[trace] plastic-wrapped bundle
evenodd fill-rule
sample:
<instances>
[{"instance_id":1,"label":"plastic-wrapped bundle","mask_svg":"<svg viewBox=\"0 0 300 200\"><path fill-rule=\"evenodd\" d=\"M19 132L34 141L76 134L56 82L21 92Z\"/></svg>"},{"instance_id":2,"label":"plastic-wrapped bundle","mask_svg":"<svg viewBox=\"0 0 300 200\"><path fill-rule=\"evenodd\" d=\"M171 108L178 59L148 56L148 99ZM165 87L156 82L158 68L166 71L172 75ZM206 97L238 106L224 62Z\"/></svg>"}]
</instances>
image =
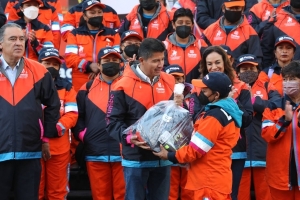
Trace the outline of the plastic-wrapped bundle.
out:
<instances>
[{"instance_id":1,"label":"plastic-wrapped bundle","mask_svg":"<svg viewBox=\"0 0 300 200\"><path fill-rule=\"evenodd\" d=\"M193 130L192 120L190 116L188 111L178 106L172 101L162 101L149 109L137 122L126 129L122 134L137 134L140 141L145 141L150 147L153 151L160 152L160 143L169 151L175 151L185 145L190 141Z\"/></svg>"}]
</instances>

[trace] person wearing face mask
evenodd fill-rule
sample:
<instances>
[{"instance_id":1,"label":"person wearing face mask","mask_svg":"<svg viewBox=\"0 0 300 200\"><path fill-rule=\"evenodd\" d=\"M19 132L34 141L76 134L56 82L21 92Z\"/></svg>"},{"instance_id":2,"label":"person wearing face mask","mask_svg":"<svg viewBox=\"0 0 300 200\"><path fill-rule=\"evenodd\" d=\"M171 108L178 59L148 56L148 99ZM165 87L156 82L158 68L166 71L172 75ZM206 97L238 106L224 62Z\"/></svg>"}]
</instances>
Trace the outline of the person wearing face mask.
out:
<instances>
[{"instance_id":1,"label":"person wearing face mask","mask_svg":"<svg viewBox=\"0 0 300 200\"><path fill-rule=\"evenodd\" d=\"M225 14L219 20L209 26L203 33L203 37L208 45L226 45L230 47L232 51L233 57L237 58L241 55L246 54L251 54L256 55L260 64L262 60L262 53L260 45L260 40L255 30L251 26L246 19L243 14L245 4L245 0L226 0L222 6L222 10ZM236 59L234 65L235 67Z\"/></svg>"},{"instance_id":2,"label":"person wearing face mask","mask_svg":"<svg viewBox=\"0 0 300 200\"><path fill-rule=\"evenodd\" d=\"M103 10L105 7L105 5L96 0L89 0L84 3L82 7L83 11L83 17L86 23L79 27L73 30L68 36L68 40L65 52L66 67L72 68L72 82L76 91L78 91L82 85L88 81L89 74L92 73L97 74L99 71L97 61L97 52L102 48L107 47L111 47L119 49L120 40L120 36L116 33L114 29L107 28L102 24L103 16Z\"/></svg>"},{"instance_id":3,"label":"person wearing face mask","mask_svg":"<svg viewBox=\"0 0 300 200\"><path fill-rule=\"evenodd\" d=\"M67 195L69 191L69 174L68 174L70 163L70 152L69 129L75 126L78 116L78 110L76 100L76 93L72 86L72 84L59 76L59 70L62 62L60 58L58 50L51 48L43 48L39 56L38 60L50 73L52 77L56 87L61 104L60 111L60 118L58 122L58 127L63 131L63 135L58 138L50 138L49 142L51 159L47 159L44 157L41 161L42 170L41 173L41 179L39 189L39 200L48 199L64 199ZM42 148L45 148L44 143Z\"/></svg>"},{"instance_id":4,"label":"person wearing face mask","mask_svg":"<svg viewBox=\"0 0 300 200\"><path fill-rule=\"evenodd\" d=\"M293 59L296 51L297 45L294 39L286 35L284 35L277 38L274 47L274 53L276 60L271 66L263 69L259 76L259 79L264 82L269 82L273 84L276 88L280 94L282 97L283 95L283 86L282 84L283 80L282 75L281 73L283 68L289 64Z\"/></svg>"},{"instance_id":5,"label":"person wearing face mask","mask_svg":"<svg viewBox=\"0 0 300 200\"><path fill-rule=\"evenodd\" d=\"M286 35L294 39L296 45L296 49L294 57L295 61L300 59L300 50L299 46L300 42L300 38L298 33L300 32L300 0L290 0L290 5L286 6L276 13L276 16L271 17L265 27L262 35L261 42L261 46L264 58L263 61L263 66L268 67L272 65L275 60L275 58L272 47L273 47L278 37Z\"/></svg>"},{"instance_id":6,"label":"person wearing face mask","mask_svg":"<svg viewBox=\"0 0 300 200\"><path fill-rule=\"evenodd\" d=\"M151 38L145 38L141 44L139 50L139 63L126 68L122 77L112 89L109 101L110 103L107 110L107 130L113 138L122 144L122 163L126 185L125 200L136 200L151 199L167 200L169 196L170 180L171 162L162 160L158 157L152 154L148 145L144 142L140 142L135 134L123 135L122 132L137 121L152 106L162 101L173 99L175 83L173 76L162 72L163 67L165 46L162 42L157 39Z\"/></svg>"},{"instance_id":7,"label":"person wearing face mask","mask_svg":"<svg viewBox=\"0 0 300 200\"><path fill-rule=\"evenodd\" d=\"M194 199L194 195L193 191L192 191L185 189L185 187L187 179L187 169L176 164L174 164L171 168L171 169L170 192L168 200L176 200L180 199L187 200L192 200ZM182 104L182 107L188 110L190 94L191 88L192 90L192 85L187 83L185 83L185 76L183 70L180 66L175 64L176 65L171 65L165 68L164 70L167 74L171 74L174 78L175 80L175 84L185 84L184 93L183 91L184 100Z\"/></svg>"},{"instance_id":8,"label":"person wearing face mask","mask_svg":"<svg viewBox=\"0 0 300 200\"><path fill-rule=\"evenodd\" d=\"M43 3L39 0L20 0L19 3L20 9L22 13L22 17L19 19L13 22L21 26L23 30L26 34L26 47L24 55L28 58L38 61L39 51L44 47L54 48L53 41L53 35L51 29L46 25L41 22L37 19L39 11L39 7Z\"/></svg>"},{"instance_id":9,"label":"person wearing face mask","mask_svg":"<svg viewBox=\"0 0 300 200\"><path fill-rule=\"evenodd\" d=\"M38 11L38 15L37 19L41 22L46 25L50 28L53 35L53 43L55 48L58 49L60 48L61 35L60 30L60 22L62 21L61 6L59 11L58 9L57 9L60 4L59 2L59 5L54 4L55 0L40 0L43 2L40 6ZM9 0L9 1L5 9L5 13L7 17L8 22L10 22L15 21L19 19L23 16L23 12L20 9L20 4L15 0Z\"/></svg>"},{"instance_id":10,"label":"person wearing face mask","mask_svg":"<svg viewBox=\"0 0 300 200\"><path fill-rule=\"evenodd\" d=\"M125 65L127 64L134 59L134 55L135 55L137 60L138 58L138 52L141 41L142 43L142 38L137 32L130 30L128 30L123 33L121 37L121 43L120 47L121 53L122 58L125 63Z\"/></svg>"},{"instance_id":11,"label":"person wearing face mask","mask_svg":"<svg viewBox=\"0 0 300 200\"><path fill-rule=\"evenodd\" d=\"M244 167L246 156L247 158L246 147L246 143L245 128L249 126L252 120L253 114L253 107L251 101L251 95L249 91L248 86L243 82L239 80L231 64L227 54L221 47L217 46L211 46L206 49L203 54L202 59L200 63L200 67L201 77L205 77L208 73L219 71L217 72L222 72L229 76L233 84L234 89L230 94L237 104L240 110L243 111L242 125L241 129L239 133L240 137L237 144L233 149L232 159L232 163L231 167L233 175L232 190L231 196L233 200L237 200L238 190L240 181ZM198 98L201 93L201 88L197 87L194 87L190 100L190 107L189 105L190 112L193 117L194 121L198 119L199 115L204 108L206 104L201 103Z\"/></svg>"},{"instance_id":12,"label":"person wearing face mask","mask_svg":"<svg viewBox=\"0 0 300 200\"><path fill-rule=\"evenodd\" d=\"M183 67L185 77L185 81L190 84L192 79L199 78L200 74L198 69L201 58L201 52L205 46L207 48L207 44L201 39L198 40L192 33L193 26L194 24L192 11L189 9L181 8L175 11L173 20L172 24L175 31L174 33L168 35L167 39L164 43L166 47L165 58L164 66L166 67L173 64L177 64Z\"/></svg>"},{"instance_id":13,"label":"person wearing face mask","mask_svg":"<svg viewBox=\"0 0 300 200\"><path fill-rule=\"evenodd\" d=\"M267 144L261 136L262 114L264 110L267 106L269 102L272 102L282 97L280 95L272 83L268 82L263 82L257 78L260 70L256 56L250 54L246 54L239 57L236 69L237 74L240 80L244 82L249 85L249 89L251 93L251 100L253 107L254 114L253 119L250 125L246 128L247 148L247 157L243 172L242 178L239 186L238 199L241 200L250 200L250 190L252 184L254 185L255 195L256 199L265 200L270 200L271 198L269 188L265 179L266 156L266 152Z\"/></svg>"},{"instance_id":14,"label":"person wearing face mask","mask_svg":"<svg viewBox=\"0 0 300 200\"><path fill-rule=\"evenodd\" d=\"M232 198L230 197L232 182L232 173L230 169L231 161L232 149L237 143L239 136L240 129L242 125L242 117L243 113L233 99L228 97L232 87L232 81L227 75L221 72L212 72L204 76L202 80L193 80L192 83L195 87L202 88L201 95L197 98L205 107L200 116L196 121L194 127L194 133L189 144L181 148L175 152L169 152L161 146L161 151L154 154L162 159L167 159L175 163L189 163L190 166L188 171L187 182L185 188L194 191L194 200L204 199L223 200L228 200Z\"/></svg>"},{"instance_id":15,"label":"person wearing face mask","mask_svg":"<svg viewBox=\"0 0 300 200\"><path fill-rule=\"evenodd\" d=\"M124 200L125 192L125 187L123 171L121 163L120 146L118 142L109 136L109 134L106 130L106 118L107 106L109 110L112 103L109 101L111 88L115 87L116 83L120 80L121 76L120 70L121 56L116 50L110 47L106 47L101 49L98 54L97 64L99 68L100 72L95 79L88 82L82 86L77 95L77 100L79 113L79 117L74 130L74 134L75 138L83 143L85 150L85 159L92 192L92 198L95 200L109 199L120 200Z\"/></svg>"},{"instance_id":16,"label":"person wearing face mask","mask_svg":"<svg viewBox=\"0 0 300 200\"><path fill-rule=\"evenodd\" d=\"M140 4L135 6L132 10L126 17L123 21L118 31L122 35L125 31L129 30L133 30L135 31L144 38L149 38L149 37L158 39L162 41L166 39L167 35L173 31L171 20L168 12L165 7L155 0L139 0Z\"/></svg>"},{"instance_id":17,"label":"person wearing face mask","mask_svg":"<svg viewBox=\"0 0 300 200\"><path fill-rule=\"evenodd\" d=\"M82 2L70 8L66 14L64 15L62 24L61 29L61 33L63 41L67 42L68 36L71 32L74 29L79 27L80 21L81 16L82 18L83 13L82 8L85 3L86 2L90 0L83 0ZM109 28L116 29L120 27L120 20L117 13L113 8L108 5L104 4L106 8L103 8L103 20L102 22L105 27ZM97 0L100 2L101 4L101 0Z\"/></svg>"},{"instance_id":18,"label":"person wearing face mask","mask_svg":"<svg viewBox=\"0 0 300 200\"><path fill-rule=\"evenodd\" d=\"M300 177L299 164L300 160L299 153L300 140L299 136L300 130L300 82L300 65L299 61L293 61L282 69L284 96L276 101L269 103L263 114L262 131L262 136L268 144L266 157L267 163L265 176L270 189L272 200L281 200L283 199L296 200L300 199L300 193L299 189Z\"/></svg>"},{"instance_id":19,"label":"person wearing face mask","mask_svg":"<svg viewBox=\"0 0 300 200\"><path fill-rule=\"evenodd\" d=\"M226 2L229 2L226 0L196 0L196 7L197 5L196 12L196 17L197 15L196 21L200 28L204 30L212 24L216 22L219 18L223 16L224 12L221 6L222 5ZM247 12L256 4L261 0L245 0L245 13L249 13Z\"/></svg>"},{"instance_id":20,"label":"person wearing face mask","mask_svg":"<svg viewBox=\"0 0 300 200\"><path fill-rule=\"evenodd\" d=\"M267 23L269 19L275 15L284 7L289 5L289 0L263 0L256 4L252 7L247 15L247 18L249 23L256 31L260 38L262 36L263 30Z\"/></svg>"}]
</instances>

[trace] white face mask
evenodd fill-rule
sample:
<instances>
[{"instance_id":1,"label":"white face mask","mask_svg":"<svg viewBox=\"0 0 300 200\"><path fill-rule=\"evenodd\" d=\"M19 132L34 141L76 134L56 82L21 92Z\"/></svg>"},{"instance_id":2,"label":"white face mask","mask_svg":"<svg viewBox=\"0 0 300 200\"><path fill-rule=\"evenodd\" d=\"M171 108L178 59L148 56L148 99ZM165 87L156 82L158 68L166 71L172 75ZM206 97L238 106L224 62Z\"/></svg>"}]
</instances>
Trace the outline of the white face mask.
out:
<instances>
[{"instance_id":1,"label":"white face mask","mask_svg":"<svg viewBox=\"0 0 300 200\"><path fill-rule=\"evenodd\" d=\"M39 13L39 8L34 6L30 6L30 7L25 8L23 12L25 16L29 19L36 19Z\"/></svg>"}]
</instances>

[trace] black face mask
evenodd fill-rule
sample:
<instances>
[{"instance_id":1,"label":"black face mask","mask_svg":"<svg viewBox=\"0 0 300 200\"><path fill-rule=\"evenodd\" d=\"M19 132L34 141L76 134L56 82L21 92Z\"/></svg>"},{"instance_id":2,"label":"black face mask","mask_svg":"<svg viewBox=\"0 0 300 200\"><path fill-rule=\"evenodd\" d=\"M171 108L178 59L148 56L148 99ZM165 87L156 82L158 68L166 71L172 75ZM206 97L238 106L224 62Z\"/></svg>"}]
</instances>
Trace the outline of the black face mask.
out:
<instances>
[{"instance_id":1,"label":"black face mask","mask_svg":"<svg viewBox=\"0 0 300 200\"><path fill-rule=\"evenodd\" d=\"M300 9L300 1L298 0L290 0L290 3L291 7L298 9Z\"/></svg>"},{"instance_id":2,"label":"black face mask","mask_svg":"<svg viewBox=\"0 0 300 200\"><path fill-rule=\"evenodd\" d=\"M253 83L257 80L258 76L258 72L250 71L246 71L239 74L239 76L240 80L248 84L252 84Z\"/></svg>"},{"instance_id":3,"label":"black face mask","mask_svg":"<svg viewBox=\"0 0 300 200\"><path fill-rule=\"evenodd\" d=\"M53 79L54 77L54 79L58 77L59 77L59 70L58 70L53 67L48 67L47 69L51 75Z\"/></svg>"},{"instance_id":4,"label":"black face mask","mask_svg":"<svg viewBox=\"0 0 300 200\"><path fill-rule=\"evenodd\" d=\"M138 54L139 46L134 44L130 44L132 45L127 45L124 49L125 54L129 57L132 58L133 58L134 54L137 56L138 56Z\"/></svg>"},{"instance_id":5,"label":"black face mask","mask_svg":"<svg viewBox=\"0 0 300 200\"><path fill-rule=\"evenodd\" d=\"M191 26L181 25L183 26L177 26L176 29L176 33L178 36L179 37L183 39L188 37L190 35L191 31Z\"/></svg>"},{"instance_id":6,"label":"black face mask","mask_svg":"<svg viewBox=\"0 0 300 200\"><path fill-rule=\"evenodd\" d=\"M102 24L103 16L98 16L96 17L92 17L88 19L88 23L92 26L95 27L99 27L100 28L104 26Z\"/></svg>"},{"instance_id":7,"label":"black face mask","mask_svg":"<svg viewBox=\"0 0 300 200\"><path fill-rule=\"evenodd\" d=\"M157 4L155 0L140 0L140 6L144 9L148 11L152 10L156 5Z\"/></svg>"},{"instance_id":8,"label":"black face mask","mask_svg":"<svg viewBox=\"0 0 300 200\"><path fill-rule=\"evenodd\" d=\"M106 63L102 64L102 73L107 76L109 77L113 77L119 73L120 71L120 63L110 62L108 63Z\"/></svg>"},{"instance_id":9,"label":"black face mask","mask_svg":"<svg viewBox=\"0 0 300 200\"><path fill-rule=\"evenodd\" d=\"M227 10L225 9L224 17L227 18L225 19L232 23L234 23L240 20L242 16L242 11L233 11Z\"/></svg>"},{"instance_id":10,"label":"black face mask","mask_svg":"<svg viewBox=\"0 0 300 200\"><path fill-rule=\"evenodd\" d=\"M204 91L201 91L198 97L201 104L202 105L206 105L212 102L209 101L209 98L211 95L208 97L202 92Z\"/></svg>"}]
</instances>

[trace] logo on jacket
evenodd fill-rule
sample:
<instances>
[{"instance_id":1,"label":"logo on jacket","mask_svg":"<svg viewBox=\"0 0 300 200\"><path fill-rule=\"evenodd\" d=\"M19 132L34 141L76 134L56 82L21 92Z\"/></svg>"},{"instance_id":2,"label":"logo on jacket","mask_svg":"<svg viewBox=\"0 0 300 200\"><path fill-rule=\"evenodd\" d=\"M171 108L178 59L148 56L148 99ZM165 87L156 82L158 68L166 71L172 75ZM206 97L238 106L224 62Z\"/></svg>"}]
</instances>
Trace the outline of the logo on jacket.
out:
<instances>
[{"instance_id":1,"label":"logo on jacket","mask_svg":"<svg viewBox=\"0 0 300 200\"><path fill-rule=\"evenodd\" d=\"M214 36L214 40L221 40L224 38L222 37L221 36L222 33L219 29L215 37Z\"/></svg>"},{"instance_id":2,"label":"logo on jacket","mask_svg":"<svg viewBox=\"0 0 300 200\"><path fill-rule=\"evenodd\" d=\"M24 69L23 69L19 77L20 78L24 78L24 79L28 78L28 72Z\"/></svg>"},{"instance_id":3,"label":"logo on jacket","mask_svg":"<svg viewBox=\"0 0 300 200\"><path fill-rule=\"evenodd\" d=\"M262 19L263 21L268 20L269 17L271 13L269 10L266 10L265 14Z\"/></svg>"},{"instance_id":4,"label":"logo on jacket","mask_svg":"<svg viewBox=\"0 0 300 200\"><path fill-rule=\"evenodd\" d=\"M162 85L159 81L157 85L158 87L156 89L157 93L165 93L164 85Z\"/></svg>"},{"instance_id":5,"label":"logo on jacket","mask_svg":"<svg viewBox=\"0 0 300 200\"><path fill-rule=\"evenodd\" d=\"M285 26L295 26L296 24L296 23L292 21L294 20L290 17L288 17L287 22L286 21Z\"/></svg>"},{"instance_id":6,"label":"logo on jacket","mask_svg":"<svg viewBox=\"0 0 300 200\"><path fill-rule=\"evenodd\" d=\"M81 57L85 57L86 55L84 52L84 47L80 45L79 46L79 51L78 49L79 53L80 58Z\"/></svg>"},{"instance_id":7,"label":"logo on jacket","mask_svg":"<svg viewBox=\"0 0 300 200\"><path fill-rule=\"evenodd\" d=\"M188 57L191 58L196 58L197 56L197 54L193 51L195 50L190 50L189 54L188 52Z\"/></svg>"},{"instance_id":8,"label":"logo on jacket","mask_svg":"<svg viewBox=\"0 0 300 200\"><path fill-rule=\"evenodd\" d=\"M263 95L261 91L256 91L256 94L255 92L254 97L258 96L263 99Z\"/></svg>"},{"instance_id":9,"label":"logo on jacket","mask_svg":"<svg viewBox=\"0 0 300 200\"><path fill-rule=\"evenodd\" d=\"M170 59L173 60L179 60L181 56L177 56L177 51L176 50L172 50L172 52L170 56Z\"/></svg>"},{"instance_id":10,"label":"logo on jacket","mask_svg":"<svg viewBox=\"0 0 300 200\"><path fill-rule=\"evenodd\" d=\"M158 19L154 20L151 26L153 28L158 30L159 29L159 25L157 20Z\"/></svg>"},{"instance_id":11,"label":"logo on jacket","mask_svg":"<svg viewBox=\"0 0 300 200\"><path fill-rule=\"evenodd\" d=\"M234 39L238 40L239 38L240 40L239 32L238 31L234 31L234 32L235 33L231 34L231 38Z\"/></svg>"},{"instance_id":12,"label":"logo on jacket","mask_svg":"<svg viewBox=\"0 0 300 200\"><path fill-rule=\"evenodd\" d=\"M131 29L140 29L140 27L141 27L138 19L136 18L133 23L133 25Z\"/></svg>"}]
</instances>

